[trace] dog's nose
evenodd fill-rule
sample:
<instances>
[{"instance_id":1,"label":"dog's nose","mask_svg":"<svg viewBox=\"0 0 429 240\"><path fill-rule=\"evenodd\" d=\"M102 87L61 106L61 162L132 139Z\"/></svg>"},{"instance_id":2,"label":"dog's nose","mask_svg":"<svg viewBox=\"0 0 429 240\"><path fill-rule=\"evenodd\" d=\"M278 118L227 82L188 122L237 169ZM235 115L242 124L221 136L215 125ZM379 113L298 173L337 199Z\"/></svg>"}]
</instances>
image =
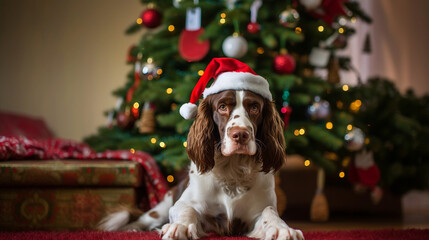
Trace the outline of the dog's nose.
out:
<instances>
[{"instance_id":1,"label":"dog's nose","mask_svg":"<svg viewBox=\"0 0 429 240\"><path fill-rule=\"evenodd\" d=\"M249 141L250 137L250 134L248 130L244 128L240 128L236 127L229 130L229 137L235 142L239 143L240 144L245 144Z\"/></svg>"}]
</instances>

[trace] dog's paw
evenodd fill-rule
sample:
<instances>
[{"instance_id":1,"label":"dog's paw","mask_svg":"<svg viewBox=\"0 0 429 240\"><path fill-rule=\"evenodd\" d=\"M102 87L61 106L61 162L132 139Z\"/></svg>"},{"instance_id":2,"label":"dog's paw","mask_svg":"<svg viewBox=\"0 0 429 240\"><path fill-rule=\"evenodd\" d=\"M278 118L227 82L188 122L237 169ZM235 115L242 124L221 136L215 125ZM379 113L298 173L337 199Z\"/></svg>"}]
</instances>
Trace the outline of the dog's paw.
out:
<instances>
[{"instance_id":1,"label":"dog's paw","mask_svg":"<svg viewBox=\"0 0 429 240\"><path fill-rule=\"evenodd\" d=\"M161 232L162 239L167 240L180 240L197 239L199 238L197 232L197 228L195 224L184 225L184 224L177 223L173 223L171 224L166 224L162 227Z\"/></svg>"},{"instance_id":2,"label":"dog's paw","mask_svg":"<svg viewBox=\"0 0 429 240\"><path fill-rule=\"evenodd\" d=\"M145 229L144 226L140 223L136 221L136 222L131 223L121 227L121 228L117 229L120 231L134 232L143 231Z\"/></svg>"},{"instance_id":3,"label":"dog's paw","mask_svg":"<svg viewBox=\"0 0 429 240\"><path fill-rule=\"evenodd\" d=\"M257 231L252 232L248 237L266 240L304 240L304 237L302 231L288 227L289 226L280 226L270 225L272 226L267 226L262 229L262 228Z\"/></svg>"}]
</instances>

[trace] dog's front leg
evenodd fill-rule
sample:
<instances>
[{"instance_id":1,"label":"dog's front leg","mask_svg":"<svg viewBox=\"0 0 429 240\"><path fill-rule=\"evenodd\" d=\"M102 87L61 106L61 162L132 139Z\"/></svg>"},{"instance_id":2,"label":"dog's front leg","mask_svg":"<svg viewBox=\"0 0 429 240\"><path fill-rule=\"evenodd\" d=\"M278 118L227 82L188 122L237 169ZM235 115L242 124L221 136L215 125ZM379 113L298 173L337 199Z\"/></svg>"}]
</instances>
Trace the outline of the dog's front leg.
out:
<instances>
[{"instance_id":1,"label":"dog's front leg","mask_svg":"<svg viewBox=\"0 0 429 240\"><path fill-rule=\"evenodd\" d=\"M269 240L277 239L278 240L284 240L288 239L299 240L304 240L303 233L299 230L290 228L278 215L278 214L274 207L270 206L264 209L261 215L257 220L253 230L248 235L248 237Z\"/></svg>"},{"instance_id":2,"label":"dog's front leg","mask_svg":"<svg viewBox=\"0 0 429 240\"><path fill-rule=\"evenodd\" d=\"M171 239L175 240L190 239L197 239L203 236L204 234L199 223L199 215L197 211L192 207L182 202L178 201L169 211L170 220L170 224L166 224L161 228L162 239Z\"/></svg>"}]
</instances>

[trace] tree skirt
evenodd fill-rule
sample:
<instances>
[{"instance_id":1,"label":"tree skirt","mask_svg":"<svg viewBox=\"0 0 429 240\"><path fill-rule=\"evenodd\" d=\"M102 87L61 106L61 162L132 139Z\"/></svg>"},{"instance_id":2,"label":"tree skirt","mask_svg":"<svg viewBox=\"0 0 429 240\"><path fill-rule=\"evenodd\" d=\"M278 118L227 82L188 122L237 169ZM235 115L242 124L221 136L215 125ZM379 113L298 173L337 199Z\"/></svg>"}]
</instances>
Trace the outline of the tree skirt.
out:
<instances>
[{"instance_id":1,"label":"tree skirt","mask_svg":"<svg viewBox=\"0 0 429 240\"><path fill-rule=\"evenodd\" d=\"M160 236L153 232L108 232L86 231L79 231L77 232L0 232L0 239L11 240L23 240L27 239L42 240L87 240L140 240L144 239L151 240L160 240ZM405 230L372 230L336 231L322 232L324 231L304 232L305 240L333 240L337 239L346 240L385 240L383 239L396 240L403 239L412 240L429 239L429 229L422 230L414 229L409 229ZM237 240L245 240L251 238L241 237L222 237L210 236L202 239L207 240L216 240L220 239Z\"/></svg>"}]
</instances>

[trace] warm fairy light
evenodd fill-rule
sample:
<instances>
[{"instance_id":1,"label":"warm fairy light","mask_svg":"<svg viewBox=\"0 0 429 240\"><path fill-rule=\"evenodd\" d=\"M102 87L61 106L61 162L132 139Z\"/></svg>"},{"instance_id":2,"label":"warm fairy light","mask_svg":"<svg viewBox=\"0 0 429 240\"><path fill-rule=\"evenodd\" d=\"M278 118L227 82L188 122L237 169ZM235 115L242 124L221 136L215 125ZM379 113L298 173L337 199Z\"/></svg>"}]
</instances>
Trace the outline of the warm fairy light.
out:
<instances>
[{"instance_id":1,"label":"warm fairy light","mask_svg":"<svg viewBox=\"0 0 429 240\"><path fill-rule=\"evenodd\" d=\"M354 112L358 112L362 104L361 100L358 99L354 101L350 104L350 110L352 110Z\"/></svg>"},{"instance_id":2,"label":"warm fairy light","mask_svg":"<svg viewBox=\"0 0 429 240\"><path fill-rule=\"evenodd\" d=\"M150 56L147 60L147 63L151 64L153 61L153 60Z\"/></svg>"},{"instance_id":3,"label":"warm fairy light","mask_svg":"<svg viewBox=\"0 0 429 240\"><path fill-rule=\"evenodd\" d=\"M361 100L358 99L354 101L357 107L360 107L362 104Z\"/></svg>"},{"instance_id":4,"label":"warm fairy light","mask_svg":"<svg viewBox=\"0 0 429 240\"><path fill-rule=\"evenodd\" d=\"M352 17L350 20L352 23L356 23L357 20L356 17Z\"/></svg>"},{"instance_id":5,"label":"warm fairy light","mask_svg":"<svg viewBox=\"0 0 429 240\"><path fill-rule=\"evenodd\" d=\"M300 27L296 27L295 29L295 33L300 34L302 33L302 29Z\"/></svg>"},{"instance_id":6,"label":"warm fairy light","mask_svg":"<svg viewBox=\"0 0 429 240\"><path fill-rule=\"evenodd\" d=\"M175 30L175 26L173 25L169 25L168 27L168 31L173 32Z\"/></svg>"},{"instance_id":7,"label":"warm fairy light","mask_svg":"<svg viewBox=\"0 0 429 240\"><path fill-rule=\"evenodd\" d=\"M163 142L160 142L159 146L162 148L165 148L166 146L167 145Z\"/></svg>"},{"instance_id":8,"label":"warm fairy light","mask_svg":"<svg viewBox=\"0 0 429 240\"><path fill-rule=\"evenodd\" d=\"M343 29L342 27L338 29L338 32L341 34L345 33L344 32L344 27Z\"/></svg>"},{"instance_id":9,"label":"warm fairy light","mask_svg":"<svg viewBox=\"0 0 429 240\"><path fill-rule=\"evenodd\" d=\"M220 24L225 24L226 20L223 18L219 20Z\"/></svg>"},{"instance_id":10,"label":"warm fairy light","mask_svg":"<svg viewBox=\"0 0 429 240\"><path fill-rule=\"evenodd\" d=\"M147 78L149 80L153 80L153 75L148 75Z\"/></svg>"},{"instance_id":11,"label":"warm fairy light","mask_svg":"<svg viewBox=\"0 0 429 240\"><path fill-rule=\"evenodd\" d=\"M168 175L167 177L167 181L171 183L172 182L174 181L174 177L172 175Z\"/></svg>"},{"instance_id":12,"label":"warm fairy light","mask_svg":"<svg viewBox=\"0 0 429 240\"><path fill-rule=\"evenodd\" d=\"M156 138L151 138L151 143L154 144L157 142Z\"/></svg>"},{"instance_id":13,"label":"warm fairy light","mask_svg":"<svg viewBox=\"0 0 429 240\"><path fill-rule=\"evenodd\" d=\"M133 104L133 108L139 109L137 108L139 108L139 104L140 103L136 102Z\"/></svg>"},{"instance_id":14,"label":"warm fairy light","mask_svg":"<svg viewBox=\"0 0 429 240\"><path fill-rule=\"evenodd\" d=\"M183 141L183 145L186 149L187 145L187 141L185 141L184 143Z\"/></svg>"},{"instance_id":15,"label":"warm fairy light","mask_svg":"<svg viewBox=\"0 0 429 240\"><path fill-rule=\"evenodd\" d=\"M221 13L221 15L220 15L222 19L226 18L226 14L225 13Z\"/></svg>"},{"instance_id":16,"label":"warm fairy light","mask_svg":"<svg viewBox=\"0 0 429 240\"><path fill-rule=\"evenodd\" d=\"M336 106L337 104L337 108L341 109L343 106L343 102L341 101L337 101Z\"/></svg>"},{"instance_id":17,"label":"warm fairy light","mask_svg":"<svg viewBox=\"0 0 429 240\"><path fill-rule=\"evenodd\" d=\"M365 138L365 143L367 146L370 142L370 138Z\"/></svg>"},{"instance_id":18,"label":"warm fairy light","mask_svg":"<svg viewBox=\"0 0 429 240\"><path fill-rule=\"evenodd\" d=\"M204 70L199 70L198 73L199 76L202 76L204 74Z\"/></svg>"},{"instance_id":19,"label":"warm fairy light","mask_svg":"<svg viewBox=\"0 0 429 240\"><path fill-rule=\"evenodd\" d=\"M135 149L133 148L131 148L130 151L133 155L135 153Z\"/></svg>"},{"instance_id":20,"label":"warm fairy light","mask_svg":"<svg viewBox=\"0 0 429 240\"><path fill-rule=\"evenodd\" d=\"M286 113L287 112L287 108L286 107L282 107L281 110L282 113Z\"/></svg>"},{"instance_id":21,"label":"warm fairy light","mask_svg":"<svg viewBox=\"0 0 429 240\"><path fill-rule=\"evenodd\" d=\"M305 133L305 129L301 128L299 131L300 136L301 135L304 135Z\"/></svg>"},{"instance_id":22,"label":"warm fairy light","mask_svg":"<svg viewBox=\"0 0 429 240\"><path fill-rule=\"evenodd\" d=\"M318 26L318 30L319 32L323 32L324 31L324 27L322 26Z\"/></svg>"},{"instance_id":23,"label":"warm fairy light","mask_svg":"<svg viewBox=\"0 0 429 240\"><path fill-rule=\"evenodd\" d=\"M157 71L157 74L160 75L164 72L163 71L160 67Z\"/></svg>"},{"instance_id":24,"label":"warm fairy light","mask_svg":"<svg viewBox=\"0 0 429 240\"><path fill-rule=\"evenodd\" d=\"M347 167L349 165L350 159L351 158L344 158L342 162L342 165L343 167Z\"/></svg>"},{"instance_id":25,"label":"warm fairy light","mask_svg":"<svg viewBox=\"0 0 429 240\"><path fill-rule=\"evenodd\" d=\"M142 24L143 21L142 18L137 18L136 23L138 24Z\"/></svg>"},{"instance_id":26,"label":"warm fairy light","mask_svg":"<svg viewBox=\"0 0 429 240\"><path fill-rule=\"evenodd\" d=\"M304 164L307 168L311 163L310 160L305 160Z\"/></svg>"},{"instance_id":27,"label":"warm fairy light","mask_svg":"<svg viewBox=\"0 0 429 240\"><path fill-rule=\"evenodd\" d=\"M258 55L259 54L263 54L264 52L264 48L262 47L258 47L257 50Z\"/></svg>"},{"instance_id":28,"label":"warm fairy light","mask_svg":"<svg viewBox=\"0 0 429 240\"><path fill-rule=\"evenodd\" d=\"M328 129L332 129L333 127L333 123L331 122L327 122L326 125L327 130Z\"/></svg>"},{"instance_id":29,"label":"warm fairy light","mask_svg":"<svg viewBox=\"0 0 429 240\"><path fill-rule=\"evenodd\" d=\"M171 106L171 110L173 110L173 111L177 109L177 104L176 103L172 103Z\"/></svg>"},{"instance_id":30,"label":"warm fairy light","mask_svg":"<svg viewBox=\"0 0 429 240\"><path fill-rule=\"evenodd\" d=\"M294 132L294 135L297 136L299 135L299 130L297 128Z\"/></svg>"},{"instance_id":31,"label":"warm fairy light","mask_svg":"<svg viewBox=\"0 0 429 240\"><path fill-rule=\"evenodd\" d=\"M348 91L349 90L349 86L346 84L342 86L342 90L344 91Z\"/></svg>"},{"instance_id":32,"label":"warm fairy light","mask_svg":"<svg viewBox=\"0 0 429 240\"><path fill-rule=\"evenodd\" d=\"M340 179L341 178L344 178L345 176L345 174L342 170L339 174Z\"/></svg>"},{"instance_id":33,"label":"warm fairy light","mask_svg":"<svg viewBox=\"0 0 429 240\"><path fill-rule=\"evenodd\" d=\"M347 125L347 130L350 131L352 130L353 126L350 124Z\"/></svg>"},{"instance_id":34,"label":"warm fairy light","mask_svg":"<svg viewBox=\"0 0 429 240\"><path fill-rule=\"evenodd\" d=\"M167 88L166 91L167 94L171 94L173 91L173 89L171 88Z\"/></svg>"}]
</instances>

